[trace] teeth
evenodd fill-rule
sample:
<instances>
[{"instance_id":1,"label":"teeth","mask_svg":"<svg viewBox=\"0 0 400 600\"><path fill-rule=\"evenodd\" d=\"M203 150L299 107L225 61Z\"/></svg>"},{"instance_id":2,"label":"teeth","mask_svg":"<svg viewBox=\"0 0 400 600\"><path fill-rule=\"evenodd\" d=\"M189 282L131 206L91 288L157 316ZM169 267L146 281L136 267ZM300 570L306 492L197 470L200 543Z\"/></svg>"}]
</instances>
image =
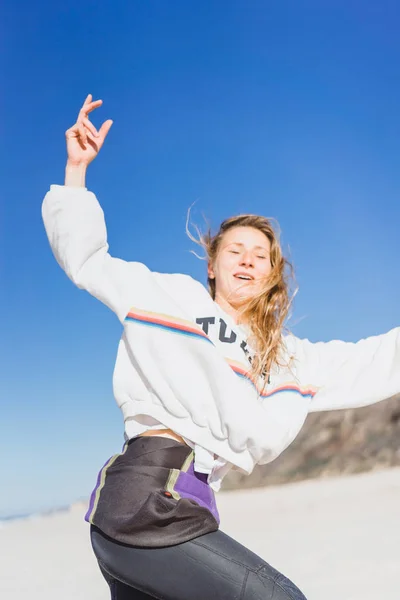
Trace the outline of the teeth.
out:
<instances>
[{"instance_id":1,"label":"teeth","mask_svg":"<svg viewBox=\"0 0 400 600\"><path fill-rule=\"evenodd\" d=\"M251 280L251 279L250 277L240 276L240 275L236 277L244 280Z\"/></svg>"}]
</instances>

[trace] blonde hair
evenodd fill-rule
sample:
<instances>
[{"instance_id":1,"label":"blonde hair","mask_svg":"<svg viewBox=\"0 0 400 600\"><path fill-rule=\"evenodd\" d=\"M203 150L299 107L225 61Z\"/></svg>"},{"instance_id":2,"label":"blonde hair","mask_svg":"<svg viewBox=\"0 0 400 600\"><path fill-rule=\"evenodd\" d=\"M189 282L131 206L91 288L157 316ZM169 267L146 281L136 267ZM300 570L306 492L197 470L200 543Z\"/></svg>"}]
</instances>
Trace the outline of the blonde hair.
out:
<instances>
[{"instance_id":1,"label":"blonde hair","mask_svg":"<svg viewBox=\"0 0 400 600\"><path fill-rule=\"evenodd\" d=\"M247 214L232 217L223 221L217 233L212 235L210 229L204 235L196 226L197 239L188 232L190 238L204 248L209 264L213 265L216 258L224 235L227 231L237 227L251 227L260 231L268 238L271 247L270 251L271 271L264 281L261 290L254 296L245 300L243 304L239 309L239 321L247 325L250 329L252 338L256 341L253 345L256 352L251 364L251 374L257 380L261 375L265 376L266 385L272 364L280 364L283 346L282 334L295 292L291 293L290 285L294 278L293 267L283 255L279 239L279 235L273 226L273 220L262 216ZM216 289L215 279L208 277L208 285L210 294L215 301Z\"/></svg>"}]
</instances>

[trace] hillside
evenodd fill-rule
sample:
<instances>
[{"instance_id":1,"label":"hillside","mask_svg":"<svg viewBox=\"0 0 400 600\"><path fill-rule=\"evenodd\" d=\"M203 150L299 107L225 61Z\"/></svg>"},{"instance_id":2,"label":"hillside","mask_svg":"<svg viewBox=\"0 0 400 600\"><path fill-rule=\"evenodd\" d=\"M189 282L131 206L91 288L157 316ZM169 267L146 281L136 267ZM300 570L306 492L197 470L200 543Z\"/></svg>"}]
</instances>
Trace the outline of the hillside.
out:
<instances>
[{"instance_id":1,"label":"hillside","mask_svg":"<svg viewBox=\"0 0 400 600\"><path fill-rule=\"evenodd\" d=\"M316 413L309 415L303 428L294 442L279 458L269 465L257 466L250 477L233 472L224 479L224 489L257 487L328 476L361 472L400 465L400 395L368 407L363 408Z\"/></svg>"}]
</instances>

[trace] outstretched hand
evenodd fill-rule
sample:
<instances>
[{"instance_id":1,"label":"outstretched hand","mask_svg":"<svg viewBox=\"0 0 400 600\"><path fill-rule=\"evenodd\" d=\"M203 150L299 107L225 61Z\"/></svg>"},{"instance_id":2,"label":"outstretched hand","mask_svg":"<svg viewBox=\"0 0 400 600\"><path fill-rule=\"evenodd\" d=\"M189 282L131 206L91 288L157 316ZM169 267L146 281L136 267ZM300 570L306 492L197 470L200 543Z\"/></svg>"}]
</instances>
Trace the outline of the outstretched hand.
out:
<instances>
[{"instance_id":1,"label":"outstretched hand","mask_svg":"<svg viewBox=\"0 0 400 600\"><path fill-rule=\"evenodd\" d=\"M98 131L91 122L88 116L90 112L102 105L102 100L93 101L91 93L89 94L80 110L76 123L66 131L66 137L68 160L69 165L87 165L97 156L113 123L113 120L108 120L103 123Z\"/></svg>"}]
</instances>

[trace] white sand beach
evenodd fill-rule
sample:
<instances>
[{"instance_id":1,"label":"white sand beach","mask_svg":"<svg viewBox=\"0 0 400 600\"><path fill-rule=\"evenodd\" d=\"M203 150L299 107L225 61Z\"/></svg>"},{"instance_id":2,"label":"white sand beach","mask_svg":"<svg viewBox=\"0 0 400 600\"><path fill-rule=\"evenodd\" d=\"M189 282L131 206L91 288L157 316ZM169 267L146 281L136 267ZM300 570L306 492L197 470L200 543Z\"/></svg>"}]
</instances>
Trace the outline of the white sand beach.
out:
<instances>
[{"instance_id":1,"label":"white sand beach","mask_svg":"<svg viewBox=\"0 0 400 600\"><path fill-rule=\"evenodd\" d=\"M400 600L400 469L395 469L333 479L308 481L271 488L221 493L218 497L223 529L257 553L296 582L310 600ZM85 508L81 503L67 511L6 524L0 531L0 598L11 600L109 600L108 589L99 572L90 548L88 537L88 526L83 519Z\"/></svg>"}]
</instances>

